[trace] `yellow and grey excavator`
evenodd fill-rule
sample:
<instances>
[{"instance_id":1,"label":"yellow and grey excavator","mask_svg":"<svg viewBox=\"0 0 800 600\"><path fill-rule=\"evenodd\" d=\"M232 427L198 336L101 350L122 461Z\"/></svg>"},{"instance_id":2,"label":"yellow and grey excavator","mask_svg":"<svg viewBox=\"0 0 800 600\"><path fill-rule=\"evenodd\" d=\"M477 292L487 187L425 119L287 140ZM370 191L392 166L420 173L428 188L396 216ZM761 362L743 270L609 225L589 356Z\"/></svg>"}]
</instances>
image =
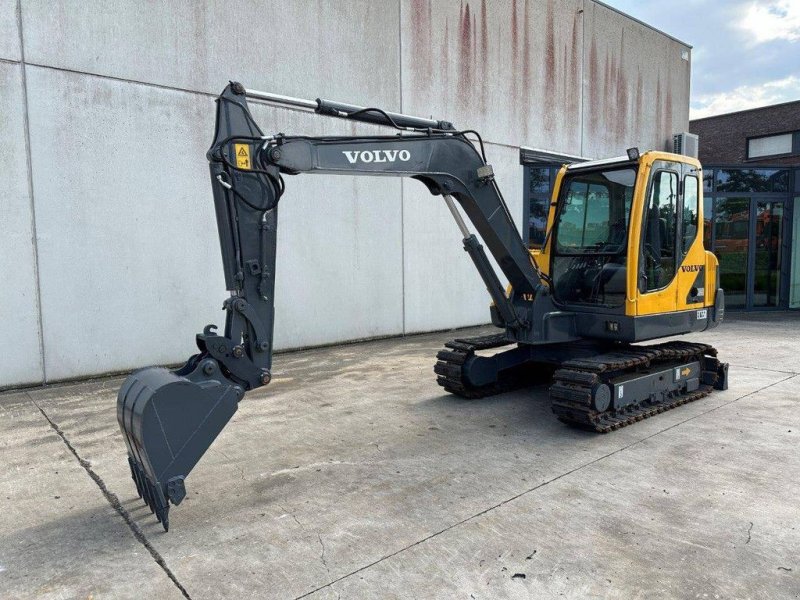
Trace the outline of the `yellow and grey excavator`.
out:
<instances>
[{"instance_id":1,"label":"yellow and grey excavator","mask_svg":"<svg viewBox=\"0 0 800 600\"><path fill-rule=\"evenodd\" d=\"M232 81L218 98L215 137L208 154L226 287L231 294L222 305L227 317L223 333L210 324L196 338L199 351L176 371L152 366L130 374L118 393L118 418L127 446L130 467L137 490L167 531L169 504L179 504L185 496L185 478L236 411L245 392L271 382L277 213L285 190L284 177L306 173L411 177L425 185L432 195L443 197L463 236L463 244L491 297L491 321L500 331L495 335L451 340L438 354L434 370L444 390L470 399L492 395L548 378L553 412L565 424L605 433L727 388L727 367L708 344L673 341L641 346L639 342L709 329L724 320L724 297L716 257L703 249L702 167L693 157L631 148L624 157L568 164L557 173L542 249L530 251L522 241L486 159L482 140L476 131L456 129L451 123L318 99L313 101L250 90ZM247 99L303 109L330 116L392 127L395 135L328 137L265 135L250 115ZM464 220L457 204L477 231L510 285L504 289L480 242Z\"/></svg>"}]
</instances>

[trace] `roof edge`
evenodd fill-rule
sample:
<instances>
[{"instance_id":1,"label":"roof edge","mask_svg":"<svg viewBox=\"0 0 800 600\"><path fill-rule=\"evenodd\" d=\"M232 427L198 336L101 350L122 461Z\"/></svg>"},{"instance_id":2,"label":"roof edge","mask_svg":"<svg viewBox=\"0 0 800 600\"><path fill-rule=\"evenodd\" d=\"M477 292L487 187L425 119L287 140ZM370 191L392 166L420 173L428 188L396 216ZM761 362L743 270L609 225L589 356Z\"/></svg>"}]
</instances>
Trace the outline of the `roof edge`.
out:
<instances>
[{"instance_id":1,"label":"roof edge","mask_svg":"<svg viewBox=\"0 0 800 600\"><path fill-rule=\"evenodd\" d=\"M593 2L617 13L664 36L690 49L694 49L692 45L665 32L648 23L641 20L623 11L600 0L590 0Z\"/></svg>"},{"instance_id":2,"label":"roof edge","mask_svg":"<svg viewBox=\"0 0 800 600\"><path fill-rule=\"evenodd\" d=\"M735 111L704 117L689 120L690 125L695 122L724 117L745 113L780 107L793 104L800 104L800 100L792 100L775 104L774 104Z\"/></svg>"}]
</instances>

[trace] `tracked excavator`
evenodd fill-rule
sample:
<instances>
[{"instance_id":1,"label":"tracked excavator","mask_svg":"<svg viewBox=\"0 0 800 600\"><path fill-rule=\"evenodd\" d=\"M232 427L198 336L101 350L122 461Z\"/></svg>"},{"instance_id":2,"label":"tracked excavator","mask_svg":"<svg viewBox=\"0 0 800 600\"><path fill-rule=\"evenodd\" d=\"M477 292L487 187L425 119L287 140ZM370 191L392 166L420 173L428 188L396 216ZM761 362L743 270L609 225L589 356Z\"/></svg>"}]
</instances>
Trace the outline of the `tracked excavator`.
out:
<instances>
[{"instance_id":1,"label":"tracked excavator","mask_svg":"<svg viewBox=\"0 0 800 600\"><path fill-rule=\"evenodd\" d=\"M451 394L478 399L525 385L533 378L549 377L552 411L564 424L605 433L727 388L727 364L717 360L715 348L699 342L673 341L644 345L640 342L711 329L724 319L724 298L716 256L703 249L702 167L693 157L631 148L624 157L565 164L556 177L544 240L540 248L530 251L519 234L485 156L483 143L476 131L459 130L451 123L318 99L313 101L251 90L232 81L218 98L214 140L207 154L226 286L224 331L208 324L195 340L199 351L177 370L149 367L130 374L118 394L118 419L127 447L130 468L138 493L168 531L170 504L178 505L186 495L185 479L231 418L246 392L271 382L278 209L290 177L303 174L406 177L417 180L447 205L462 235L464 248L489 292L491 322L499 329L495 335L453 339L438 354L434 369L439 384ZM264 102L392 128L392 135L321 137L263 133L251 115L247 101ZM505 289L485 252L484 244L509 283ZM470 230L462 211L484 242Z\"/></svg>"}]
</instances>

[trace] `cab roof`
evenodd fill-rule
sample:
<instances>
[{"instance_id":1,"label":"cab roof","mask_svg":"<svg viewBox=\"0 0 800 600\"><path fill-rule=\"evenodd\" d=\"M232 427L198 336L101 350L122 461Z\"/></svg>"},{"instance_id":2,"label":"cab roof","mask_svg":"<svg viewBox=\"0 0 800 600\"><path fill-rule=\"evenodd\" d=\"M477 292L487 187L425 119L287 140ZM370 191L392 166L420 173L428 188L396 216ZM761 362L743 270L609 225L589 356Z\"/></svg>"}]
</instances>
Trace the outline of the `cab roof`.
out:
<instances>
[{"instance_id":1,"label":"cab roof","mask_svg":"<svg viewBox=\"0 0 800 600\"><path fill-rule=\"evenodd\" d=\"M632 160L626 155L602 159L585 161L564 165L567 171L576 171L588 169L593 169L598 167L632 165L642 162L648 157L654 160L667 160L690 164L699 168L700 164L697 159L689 156L654 150L642 152L637 160Z\"/></svg>"},{"instance_id":2,"label":"cab roof","mask_svg":"<svg viewBox=\"0 0 800 600\"><path fill-rule=\"evenodd\" d=\"M620 156L603 159L585 161L566 165L566 169L569 171L573 171L587 169L592 169L597 167L615 165L613 166L639 162L630 160L627 155Z\"/></svg>"}]
</instances>

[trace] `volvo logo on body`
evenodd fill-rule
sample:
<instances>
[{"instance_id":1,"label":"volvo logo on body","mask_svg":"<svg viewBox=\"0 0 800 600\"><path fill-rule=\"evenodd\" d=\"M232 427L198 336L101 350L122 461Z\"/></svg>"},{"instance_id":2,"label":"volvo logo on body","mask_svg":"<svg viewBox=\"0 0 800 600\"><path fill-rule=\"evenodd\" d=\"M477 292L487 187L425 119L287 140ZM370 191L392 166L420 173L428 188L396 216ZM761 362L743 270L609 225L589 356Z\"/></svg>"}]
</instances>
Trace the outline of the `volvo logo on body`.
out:
<instances>
[{"instance_id":1,"label":"volvo logo on body","mask_svg":"<svg viewBox=\"0 0 800 600\"><path fill-rule=\"evenodd\" d=\"M410 160L410 152L404 149L402 150L374 150L352 151L341 151L347 158L350 164L355 164L359 161L365 163L381 163L401 161L406 162Z\"/></svg>"}]
</instances>

